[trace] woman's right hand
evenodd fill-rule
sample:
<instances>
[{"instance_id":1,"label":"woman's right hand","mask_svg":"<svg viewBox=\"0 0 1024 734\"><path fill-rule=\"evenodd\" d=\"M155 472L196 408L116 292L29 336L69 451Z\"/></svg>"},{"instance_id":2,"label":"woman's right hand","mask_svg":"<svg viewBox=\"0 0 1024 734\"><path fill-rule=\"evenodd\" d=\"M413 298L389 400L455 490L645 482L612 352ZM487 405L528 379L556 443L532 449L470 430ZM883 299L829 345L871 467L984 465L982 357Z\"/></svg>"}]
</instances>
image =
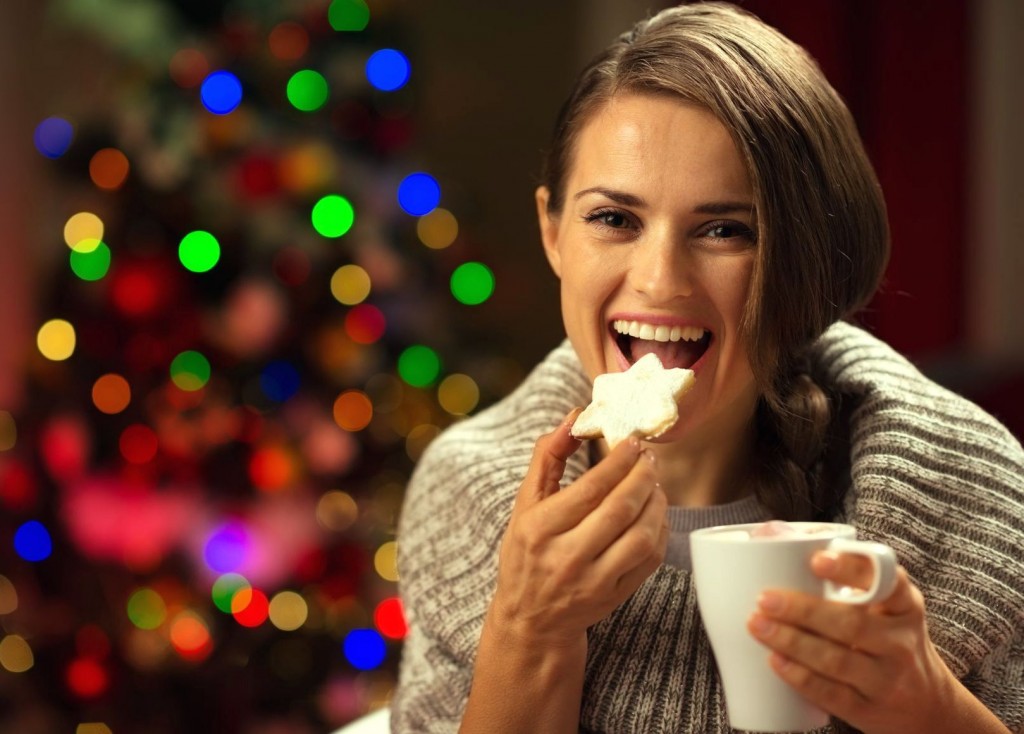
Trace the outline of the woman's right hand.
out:
<instances>
[{"instance_id":1,"label":"woman's right hand","mask_svg":"<svg viewBox=\"0 0 1024 734\"><path fill-rule=\"evenodd\" d=\"M526 478L518 491L511 518L500 548L497 589L490 609L491 623L517 639L534 644L575 646L585 639L586 629L604 618L629 597L663 561L668 538L666 497L657 481L653 458L634 437L621 442L602 460L565 489L558 491L567 458L581 445L569 430L579 412L575 409L557 429L537 441Z\"/></svg>"}]
</instances>

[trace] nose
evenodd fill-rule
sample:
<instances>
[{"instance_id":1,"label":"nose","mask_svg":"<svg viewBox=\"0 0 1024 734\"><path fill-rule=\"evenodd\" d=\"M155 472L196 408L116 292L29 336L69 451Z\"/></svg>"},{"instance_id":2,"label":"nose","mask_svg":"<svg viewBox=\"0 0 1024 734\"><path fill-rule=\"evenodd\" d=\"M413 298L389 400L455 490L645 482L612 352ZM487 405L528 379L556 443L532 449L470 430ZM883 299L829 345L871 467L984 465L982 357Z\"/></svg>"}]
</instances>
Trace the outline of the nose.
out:
<instances>
[{"instance_id":1,"label":"nose","mask_svg":"<svg viewBox=\"0 0 1024 734\"><path fill-rule=\"evenodd\" d=\"M663 233L651 233L641 240L635 243L630 265L629 282L634 290L645 295L653 303L667 303L677 298L689 296L693 293L693 269L685 247L679 238L674 237L668 232Z\"/></svg>"}]
</instances>

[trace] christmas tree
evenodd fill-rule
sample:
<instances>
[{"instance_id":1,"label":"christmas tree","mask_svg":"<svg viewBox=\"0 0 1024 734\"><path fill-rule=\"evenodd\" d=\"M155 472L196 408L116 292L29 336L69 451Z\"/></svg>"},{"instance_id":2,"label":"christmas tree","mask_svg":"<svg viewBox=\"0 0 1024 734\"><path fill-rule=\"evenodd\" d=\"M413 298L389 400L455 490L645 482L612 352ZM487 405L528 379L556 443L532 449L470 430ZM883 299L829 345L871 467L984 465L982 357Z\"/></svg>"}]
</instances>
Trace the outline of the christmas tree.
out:
<instances>
[{"instance_id":1,"label":"christmas tree","mask_svg":"<svg viewBox=\"0 0 1024 734\"><path fill-rule=\"evenodd\" d=\"M56 109L36 126L33 144L62 183L54 188L39 246L60 249L59 266L49 277L27 381L27 410L0 412L0 730L16 732L323 732L384 704L393 688L405 625L396 589L396 525L404 488L416 459L441 428L505 392L518 377L489 345L475 343L462 316L489 300L495 284L437 181L416 159L415 49L397 7L358 0L217 3L108 0L54 4L52 17L101 43L117 71L101 83L107 98L76 117Z\"/></svg>"}]
</instances>

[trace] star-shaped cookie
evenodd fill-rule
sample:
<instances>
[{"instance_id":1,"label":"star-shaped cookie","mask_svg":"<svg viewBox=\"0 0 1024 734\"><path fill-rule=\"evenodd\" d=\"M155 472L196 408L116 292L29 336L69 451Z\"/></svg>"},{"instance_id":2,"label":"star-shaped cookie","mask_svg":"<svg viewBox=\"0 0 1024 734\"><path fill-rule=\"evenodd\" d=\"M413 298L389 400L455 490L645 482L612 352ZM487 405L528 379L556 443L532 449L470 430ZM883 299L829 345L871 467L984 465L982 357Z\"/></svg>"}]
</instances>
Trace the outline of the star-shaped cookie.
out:
<instances>
[{"instance_id":1,"label":"star-shaped cookie","mask_svg":"<svg viewBox=\"0 0 1024 734\"><path fill-rule=\"evenodd\" d=\"M591 404L576 418L571 434L578 438L595 438L603 435L610 448L633 434L647 439L657 437L669 429L678 418L677 400L695 383L693 370L678 368L665 369L655 354L649 353L638 360L625 372L603 374L595 377Z\"/></svg>"}]
</instances>

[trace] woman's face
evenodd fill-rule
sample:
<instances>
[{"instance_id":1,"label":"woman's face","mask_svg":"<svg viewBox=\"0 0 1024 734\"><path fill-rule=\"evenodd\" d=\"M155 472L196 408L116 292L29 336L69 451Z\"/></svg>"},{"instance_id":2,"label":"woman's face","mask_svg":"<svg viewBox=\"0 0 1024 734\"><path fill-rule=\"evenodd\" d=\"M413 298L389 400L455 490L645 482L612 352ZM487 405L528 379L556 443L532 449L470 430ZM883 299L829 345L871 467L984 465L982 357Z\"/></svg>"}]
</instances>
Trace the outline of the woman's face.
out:
<instances>
[{"instance_id":1,"label":"woman's face","mask_svg":"<svg viewBox=\"0 0 1024 734\"><path fill-rule=\"evenodd\" d=\"M565 329L590 379L607 372L623 371L647 352L655 352L665 366L693 369L697 382L680 402L680 421L661 441L694 438L696 428L707 441L750 424L758 394L740 331L755 255L756 224L751 184L741 158L726 128L707 109L663 96L629 94L614 98L594 114L579 134L566 183L564 210L555 219L547 216L548 191L542 187L536 194L545 253L561 282L561 301Z\"/></svg>"}]
</instances>

